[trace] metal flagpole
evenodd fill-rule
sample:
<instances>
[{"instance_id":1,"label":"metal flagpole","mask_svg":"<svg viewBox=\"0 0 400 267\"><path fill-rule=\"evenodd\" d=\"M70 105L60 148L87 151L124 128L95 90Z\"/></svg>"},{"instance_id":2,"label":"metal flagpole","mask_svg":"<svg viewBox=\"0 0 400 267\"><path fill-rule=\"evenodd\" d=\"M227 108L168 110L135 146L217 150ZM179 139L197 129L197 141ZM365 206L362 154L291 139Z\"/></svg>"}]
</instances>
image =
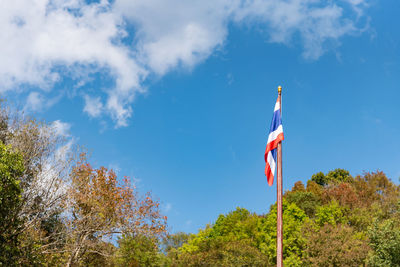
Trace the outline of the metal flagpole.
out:
<instances>
[{"instance_id":1,"label":"metal flagpole","mask_svg":"<svg viewBox=\"0 0 400 267\"><path fill-rule=\"evenodd\" d=\"M283 267L283 247L282 243L283 239L282 230L283 230L282 223L282 142L278 142L277 153L277 267ZM282 117L281 100L281 94L282 88L280 85L278 88L278 98L280 105L280 109L281 115Z\"/></svg>"}]
</instances>

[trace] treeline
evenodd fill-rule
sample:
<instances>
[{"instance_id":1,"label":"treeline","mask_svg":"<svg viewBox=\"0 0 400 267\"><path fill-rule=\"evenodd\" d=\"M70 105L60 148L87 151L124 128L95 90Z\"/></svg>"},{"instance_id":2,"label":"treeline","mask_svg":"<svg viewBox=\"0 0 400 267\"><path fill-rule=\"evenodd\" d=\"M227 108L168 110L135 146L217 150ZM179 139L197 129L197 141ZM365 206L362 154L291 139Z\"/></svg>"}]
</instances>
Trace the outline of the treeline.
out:
<instances>
[{"instance_id":1,"label":"treeline","mask_svg":"<svg viewBox=\"0 0 400 267\"><path fill-rule=\"evenodd\" d=\"M312 176L305 186L302 182L296 182L292 189L284 193L283 206L283 253L285 266L400 266L400 187L389 180L383 172L378 171L352 177L347 170L337 169L325 174L320 172ZM187 240L181 245L168 247L167 254L171 261L171 266L276 266L276 205L272 205L269 212L264 215L258 215L241 208L219 217L214 224L209 225L194 235L177 234Z\"/></svg>"},{"instance_id":2,"label":"treeline","mask_svg":"<svg viewBox=\"0 0 400 267\"><path fill-rule=\"evenodd\" d=\"M272 205L269 212L261 215L239 208L225 215L220 215L214 223L206 226L196 234L178 233L170 235L167 231L166 217L160 213L159 203L149 193L141 195L127 177L117 177L113 171L103 167L95 168L90 164L87 155L78 147L74 147L51 125L25 117L19 112L12 112L2 103L0 110L0 266L171 266L276 266L276 205ZM312 176L306 183L296 182L290 191L285 192L283 205L284 233L283 248L285 266L400 266L400 187L379 171L352 177L347 170L337 169L324 174L320 172Z\"/></svg>"},{"instance_id":3,"label":"treeline","mask_svg":"<svg viewBox=\"0 0 400 267\"><path fill-rule=\"evenodd\" d=\"M337 169L324 174L320 172L312 176L305 185L301 182L296 182L290 191L285 192L283 202L283 244L284 266L386 266L400 266L400 186L396 185L381 171L367 173L353 177L347 170ZM196 234L176 233L161 239L139 236L120 239L117 255L119 263L123 266L168 266L172 267L197 266L223 266L227 267L260 266L276 266L276 204L273 204L267 214L259 215L240 207L225 215L220 215L214 223L205 227Z\"/></svg>"}]
</instances>

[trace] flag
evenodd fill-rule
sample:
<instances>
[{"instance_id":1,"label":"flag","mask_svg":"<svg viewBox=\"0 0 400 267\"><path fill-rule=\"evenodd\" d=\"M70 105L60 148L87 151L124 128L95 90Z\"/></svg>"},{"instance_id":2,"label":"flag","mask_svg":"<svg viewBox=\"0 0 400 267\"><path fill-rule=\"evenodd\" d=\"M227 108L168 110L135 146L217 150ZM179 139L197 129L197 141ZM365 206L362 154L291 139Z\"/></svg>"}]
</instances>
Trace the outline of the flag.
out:
<instances>
[{"instance_id":1,"label":"flag","mask_svg":"<svg viewBox=\"0 0 400 267\"><path fill-rule=\"evenodd\" d=\"M281 118L280 101L279 97L275 105L274 112L271 124L264 158L266 163L265 172L266 178L267 176L268 184L271 186L273 183L275 171L277 156L277 148L279 143L284 139L283 128Z\"/></svg>"}]
</instances>

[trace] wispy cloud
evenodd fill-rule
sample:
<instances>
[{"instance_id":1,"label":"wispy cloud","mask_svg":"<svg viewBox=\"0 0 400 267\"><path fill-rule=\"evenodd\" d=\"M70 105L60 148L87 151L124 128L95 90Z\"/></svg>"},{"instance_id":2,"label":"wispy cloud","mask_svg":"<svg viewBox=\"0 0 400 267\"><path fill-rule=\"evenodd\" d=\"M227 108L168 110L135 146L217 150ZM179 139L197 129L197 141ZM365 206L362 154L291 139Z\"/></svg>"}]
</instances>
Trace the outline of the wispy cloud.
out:
<instances>
[{"instance_id":1,"label":"wispy cloud","mask_svg":"<svg viewBox=\"0 0 400 267\"><path fill-rule=\"evenodd\" d=\"M51 126L54 130L56 132L54 133L60 136L66 137L70 136L70 132L71 124L69 123L63 122L59 120L57 120L52 122Z\"/></svg>"},{"instance_id":2,"label":"wispy cloud","mask_svg":"<svg viewBox=\"0 0 400 267\"><path fill-rule=\"evenodd\" d=\"M166 203L164 207L163 208L164 212L169 213L167 212L171 211L172 207L172 204L170 203Z\"/></svg>"},{"instance_id":3,"label":"wispy cloud","mask_svg":"<svg viewBox=\"0 0 400 267\"><path fill-rule=\"evenodd\" d=\"M26 100L26 103L24 109L26 111L31 111L38 112L43 111L51 107L57 103L60 99L60 97L61 96L57 97L48 98L41 93L40 93L36 91L31 91L33 92L30 92Z\"/></svg>"},{"instance_id":4,"label":"wispy cloud","mask_svg":"<svg viewBox=\"0 0 400 267\"><path fill-rule=\"evenodd\" d=\"M65 142L64 144L57 148L55 155L56 155L56 159L55 160L61 161L65 161L67 156L71 151L74 145L76 144L77 140L74 136L71 135L70 130L72 125L70 123L64 122L60 120L55 120L49 125L52 129L51 134L54 134L60 137L64 138Z\"/></svg>"},{"instance_id":5,"label":"wispy cloud","mask_svg":"<svg viewBox=\"0 0 400 267\"><path fill-rule=\"evenodd\" d=\"M100 97L91 97L87 95L84 96L85 102L84 112L85 112L91 117L99 117L103 110L103 105L100 99Z\"/></svg>"},{"instance_id":6,"label":"wispy cloud","mask_svg":"<svg viewBox=\"0 0 400 267\"><path fill-rule=\"evenodd\" d=\"M234 77L232 73L228 73L226 77L227 79L228 85L231 85L234 81Z\"/></svg>"},{"instance_id":7,"label":"wispy cloud","mask_svg":"<svg viewBox=\"0 0 400 267\"><path fill-rule=\"evenodd\" d=\"M104 89L78 94L85 98L84 112L95 118L105 113L114 120L117 126L126 126L132 113L132 104L137 94L145 91L142 84L152 74L161 76L176 68L192 68L210 56L216 49L224 46L228 35L228 24L262 27L269 41L292 45L294 35L300 36L304 58L318 59L333 43L339 45L341 37L361 31L358 23L367 5L365 0L320 1L310 0L219 0L211 1L195 0L191 1L181 0L117 0L113 1L103 0L90 3L82 0L14 0L2 5L0 13L0 92L14 90L21 91L36 88L35 92L30 93L27 100L27 106L33 111L51 107L46 102L50 91L66 77L71 77L78 87L91 80L88 76L98 72L114 81Z\"/></svg>"},{"instance_id":8,"label":"wispy cloud","mask_svg":"<svg viewBox=\"0 0 400 267\"><path fill-rule=\"evenodd\" d=\"M31 92L28 96L26 101L25 110L28 110L37 111L43 108L44 102L45 101L43 97L40 93L36 92Z\"/></svg>"}]
</instances>

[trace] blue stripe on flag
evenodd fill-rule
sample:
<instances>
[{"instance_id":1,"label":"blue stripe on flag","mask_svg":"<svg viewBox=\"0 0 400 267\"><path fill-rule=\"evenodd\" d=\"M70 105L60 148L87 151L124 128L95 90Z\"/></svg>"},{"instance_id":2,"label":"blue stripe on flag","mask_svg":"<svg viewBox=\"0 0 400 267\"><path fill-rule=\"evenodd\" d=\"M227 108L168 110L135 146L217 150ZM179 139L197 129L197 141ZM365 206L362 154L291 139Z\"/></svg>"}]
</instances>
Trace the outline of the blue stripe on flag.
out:
<instances>
[{"instance_id":1,"label":"blue stripe on flag","mask_svg":"<svg viewBox=\"0 0 400 267\"><path fill-rule=\"evenodd\" d=\"M281 119L280 113L280 109L279 109L274 112L272 120L270 129L270 133L276 130L279 126L280 125L282 124Z\"/></svg>"},{"instance_id":2,"label":"blue stripe on flag","mask_svg":"<svg viewBox=\"0 0 400 267\"><path fill-rule=\"evenodd\" d=\"M275 162L276 164L277 156L277 149L273 149L271 152L272 155ZM274 170L270 170L272 171L273 174L274 172Z\"/></svg>"}]
</instances>

